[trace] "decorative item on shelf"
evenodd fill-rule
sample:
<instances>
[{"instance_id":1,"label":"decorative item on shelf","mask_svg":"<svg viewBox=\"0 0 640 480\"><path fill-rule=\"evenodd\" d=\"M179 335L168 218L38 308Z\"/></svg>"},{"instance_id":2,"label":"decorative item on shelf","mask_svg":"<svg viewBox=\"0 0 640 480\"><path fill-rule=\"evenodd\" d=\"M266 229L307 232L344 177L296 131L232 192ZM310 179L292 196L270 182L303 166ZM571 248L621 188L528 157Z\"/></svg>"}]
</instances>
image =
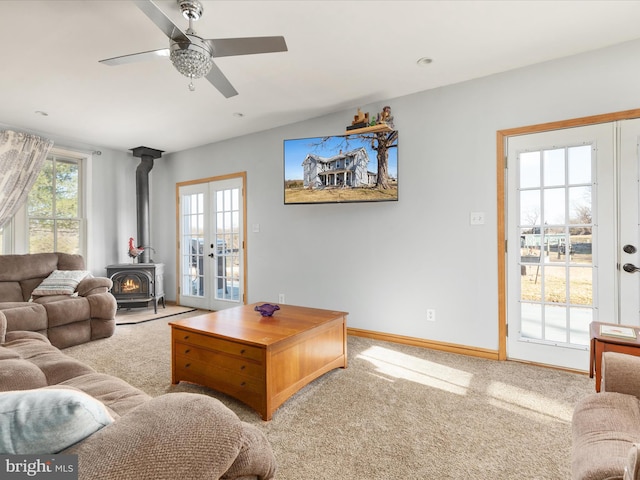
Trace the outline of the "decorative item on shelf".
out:
<instances>
[{"instance_id":1,"label":"decorative item on shelf","mask_svg":"<svg viewBox=\"0 0 640 480\"><path fill-rule=\"evenodd\" d=\"M263 317L269 317L273 316L274 312L280 309L279 305L266 303L261 305L255 306L254 310L259 312Z\"/></svg>"},{"instance_id":2,"label":"decorative item on shelf","mask_svg":"<svg viewBox=\"0 0 640 480\"><path fill-rule=\"evenodd\" d=\"M346 127L346 135L367 133L386 132L390 132L395 129L390 106L384 106L381 112L376 115L372 118L370 118L369 113L362 113L359 108L351 125Z\"/></svg>"},{"instance_id":3,"label":"decorative item on shelf","mask_svg":"<svg viewBox=\"0 0 640 480\"><path fill-rule=\"evenodd\" d=\"M369 113L363 113L358 107L357 113L354 118L351 125L346 127L347 131L357 129L364 128L369 125Z\"/></svg>"},{"instance_id":4,"label":"decorative item on shelf","mask_svg":"<svg viewBox=\"0 0 640 480\"><path fill-rule=\"evenodd\" d=\"M394 129L393 116L391 115L391 111L390 106L384 106L383 109L381 113L379 113L376 119L376 124L380 125L381 124L385 124L391 128Z\"/></svg>"}]
</instances>

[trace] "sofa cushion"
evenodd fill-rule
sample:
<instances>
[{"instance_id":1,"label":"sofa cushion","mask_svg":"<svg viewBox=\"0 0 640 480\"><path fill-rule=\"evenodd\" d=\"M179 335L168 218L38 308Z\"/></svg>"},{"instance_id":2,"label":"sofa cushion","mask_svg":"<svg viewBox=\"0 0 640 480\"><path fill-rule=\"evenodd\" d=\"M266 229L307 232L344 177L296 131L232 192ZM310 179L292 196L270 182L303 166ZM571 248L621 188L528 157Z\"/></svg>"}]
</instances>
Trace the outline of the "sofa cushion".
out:
<instances>
[{"instance_id":1,"label":"sofa cushion","mask_svg":"<svg viewBox=\"0 0 640 480\"><path fill-rule=\"evenodd\" d=\"M7 322L7 332L23 330L24 331L47 331L48 323L47 313L43 305L31 302L2 302L0 305L0 310L2 310Z\"/></svg>"},{"instance_id":2,"label":"sofa cushion","mask_svg":"<svg viewBox=\"0 0 640 480\"><path fill-rule=\"evenodd\" d=\"M150 396L121 379L113 376L102 373L95 372L73 377L57 385L60 386L67 386L75 388L84 392L97 399L118 415L121 416L126 414L151 398Z\"/></svg>"},{"instance_id":3,"label":"sofa cushion","mask_svg":"<svg viewBox=\"0 0 640 480\"><path fill-rule=\"evenodd\" d=\"M26 390L44 387L48 385L46 377L42 370L32 363L21 359L17 354L15 358L7 358L9 354L14 353L7 349L0 347L0 392L15 390Z\"/></svg>"},{"instance_id":4,"label":"sofa cushion","mask_svg":"<svg viewBox=\"0 0 640 480\"><path fill-rule=\"evenodd\" d=\"M25 300L21 286L20 282L16 281L7 281L3 282L0 282L0 302L21 302Z\"/></svg>"},{"instance_id":5,"label":"sofa cushion","mask_svg":"<svg viewBox=\"0 0 640 480\"><path fill-rule=\"evenodd\" d=\"M7 333L4 348L9 349L19 356L20 361L30 364L39 370L46 380L46 385L54 385L74 377L96 371L89 366L63 353L51 344L47 338L34 332L18 331ZM0 364L0 371L3 371L3 364Z\"/></svg>"},{"instance_id":6,"label":"sofa cushion","mask_svg":"<svg viewBox=\"0 0 640 480\"><path fill-rule=\"evenodd\" d=\"M112 418L102 403L79 390L65 389L42 389L23 391L15 391L0 393L0 454L51 454L59 452L83 439L112 422Z\"/></svg>"},{"instance_id":7,"label":"sofa cushion","mask_svg":"<svg viewBox=\"0 0 640 480\"><path fill-rule=\"evenodd\" d=\"M572 472L574 480L591 480L609 478L622 478L624 470L627 464L630 448L640 437L640 400L634 396L611 392L603 392L585 397L575 405L572 423L573 441Z\"/></svg>"},{"instance_id":8,"label":"sofa cushion","mask_svg":"<svg viewBox=\"0 0 640 480\"><path fill-rule=\"evenodd\" d=\"M62 453L78 455L79 465L83 478L92 479L116 478L127 479L170 479L209 480L225 478L225 472L232 464L243 446L242 437L244 425L235 414L216 399L208 396L190 393L176 392L152 398L115 422L112 426L103 429ZM264 471L275 469L275 459L271 455L268 465L263 466ZM258 471L251 476L233 478L273 478Z\"/></svg>"},{"instance_id":9,"label":"sofa cushion","mask_svg":"<svg viewBox=\"0 0 640 480\"><path fill-rule=\"evenodd\" d=\"M75 291L80 281L86 277L91 273L85 270L55 270L46 278L33 290L32 295L33 297L51 295L72 295Z\"/></svg>"},{"instance_id":10,"label":"sofa cushion","mask_svg":"<svg viewBox=\"0 0 640 480\"><path fill-rule=\"evenodd\" d=\"M104 277L98 277L88 276L81 281L77 287L77 291L79 296L90 296L95 294L106 293L112 288L113 284L112 280L108 278Z\"/></svg>"},{"instance_id":11,"label":"sofa cushion","mask_svg":"<svg viewBox=\"0 0 640 480\"><path fill-rule=\"evenodd\" d=\"M90 303L86 298L80 297L67 297L63 300L52 302L46 302L43 304L47 315L49 329L59 326L91 319L91 314Z\"/></svg>"}]
</instances>

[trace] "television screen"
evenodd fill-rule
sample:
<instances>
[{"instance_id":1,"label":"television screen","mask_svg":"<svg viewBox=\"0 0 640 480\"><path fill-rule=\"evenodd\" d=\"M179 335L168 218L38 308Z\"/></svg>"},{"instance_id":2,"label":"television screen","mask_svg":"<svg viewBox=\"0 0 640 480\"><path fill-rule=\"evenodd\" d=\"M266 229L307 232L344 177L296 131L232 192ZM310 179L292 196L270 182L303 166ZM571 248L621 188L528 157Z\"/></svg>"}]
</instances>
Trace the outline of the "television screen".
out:
<instances>
[{"instance_id":1,"label":"television screen","mask_svg":"<svg viewBox=\"0 0 640 480\"><path fill-rule=\"evenodd\" d=\"M284 140L284 204L338 203L363 202L398 201L398 131L390 131Z\"/></svg>"}]
</instances>

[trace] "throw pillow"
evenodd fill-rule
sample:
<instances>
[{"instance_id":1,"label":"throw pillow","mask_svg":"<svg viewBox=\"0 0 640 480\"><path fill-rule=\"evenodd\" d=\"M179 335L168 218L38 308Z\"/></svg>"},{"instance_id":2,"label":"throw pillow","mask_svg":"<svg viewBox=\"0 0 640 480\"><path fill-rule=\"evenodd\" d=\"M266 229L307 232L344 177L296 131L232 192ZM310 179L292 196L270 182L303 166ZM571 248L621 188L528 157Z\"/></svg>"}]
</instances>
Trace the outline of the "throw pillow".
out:
<instances>
[{"instance_id":1,"label":"throw pillow","mask_svg":"<svg viewBox=\"0 0 640 480\"><path fill-rule=\"evenodd\" d=\"M90 272L81 270L54 270L47 278L43 280L39 286L32 292L32 296L61 295L71 295L75 292L76 288L81 280L88 276Z\"/></svg>"},{"instance_id":2,"label":"throw pillow","mask_svg":"<svg viewBox=\"0 0 640 480\"><path fill-rule=\"evenodd\" d=\"M44 388L31 390L0 393L0 454L52 454L57 453L74 444L114 421L103 404L82 391L65 389Z\"/></svg>"}]
</instances>

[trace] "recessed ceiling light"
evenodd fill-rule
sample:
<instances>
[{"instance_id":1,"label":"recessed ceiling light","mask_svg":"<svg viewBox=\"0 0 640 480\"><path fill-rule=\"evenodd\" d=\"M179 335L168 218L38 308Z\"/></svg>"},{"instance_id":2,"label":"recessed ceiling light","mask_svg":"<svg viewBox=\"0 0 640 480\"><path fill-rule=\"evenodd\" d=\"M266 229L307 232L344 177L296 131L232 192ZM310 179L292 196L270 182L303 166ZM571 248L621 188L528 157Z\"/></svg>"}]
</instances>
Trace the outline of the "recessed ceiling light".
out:
<instances>
[{"instance_id":1,"label":"recessed ceiling light","mask_svg":"<svg viewBox=\"0 0 640 480\"><path fill-rule=\"evenodd\" d=\"M37 110L39 111L35 111L35 114L42 116L48 116L48 113L47 113L43 111Z\"/></svg>"},{"instance_id":2,"label":"recessed ceiling light","mask_svg":"<svg viewBox=\"0 0 640 480\"><path fill-rule=\"evenodd\" d=\"M421 57L423 58L418 59L416 63L420 66L425 66L430 64L434 61L430 58L426 57Z\"/></svg>"}]
</instances>

